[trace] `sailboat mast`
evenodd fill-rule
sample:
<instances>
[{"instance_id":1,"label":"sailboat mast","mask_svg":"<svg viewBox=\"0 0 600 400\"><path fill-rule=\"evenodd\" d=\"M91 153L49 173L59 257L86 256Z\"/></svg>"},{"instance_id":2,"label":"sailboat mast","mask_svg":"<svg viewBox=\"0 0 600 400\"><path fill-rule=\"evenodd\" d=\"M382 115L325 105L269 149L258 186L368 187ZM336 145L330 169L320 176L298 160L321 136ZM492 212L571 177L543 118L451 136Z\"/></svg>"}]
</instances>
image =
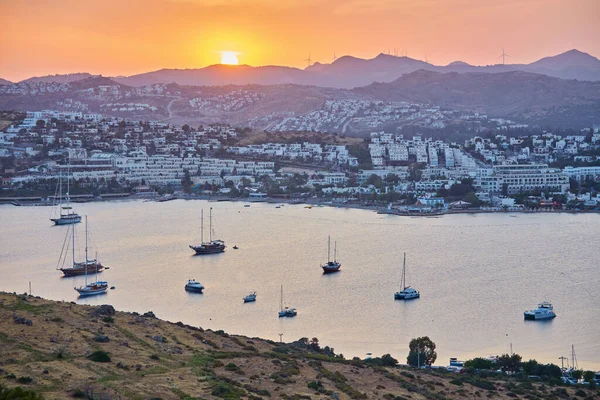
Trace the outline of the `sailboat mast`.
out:
<instances>
[{"instance_id":1,"label":"sailboat mast","mask_svg":"<svg viewBox=\"0 0 600 400\"><path fill-rule=\"evenodd\" d=\"M70 204L70 158L68 159L67 170L67 214L69 214L71 213Z\"/></svg>"},{"instance_id":2,"label":"sailboat mast","mask_svg":"<svg viewBox=\"0 0 600 400\"><path fill-rule=\"evenodd\" d=\"M201 211L201 244L204 243L203 236L203 208Z\"/></svg>"},{"instance_id":3,"label":"sailboat mast","mask_svg":"<svg viewBox=\"0 0 600 400\"><path fill-rule=\"evenodd\" d=\"M281 285L280 303L280 310L283 311L283 285Z\"/></svg>"},{"instance_id":4,"label":"sailboat mast","mask_svg":"<svg viewBox=\"0 0 600 400\"><path fill-rule=\"evenodd\" d=\"M402 290L406 289L406 253L404 253L404 262L402 265Z\"/></svg>"},{"instance_id":5,"label":"sailboat mast","mask_svg":"<svg viewBox=\"0 0 600 400\"><path fill-rule=\"evenodd\" d=\"M210 207L209 214L209 239L211 243L212 241L212 207Z\"/></svg>"},{"instance_id":6,"label":"sailboat mast","mask_svg":"<svg viewBox=\"0 0 600 400\"><path fill-rule=\"evenodd\" d=\"M330 236L328 236L328 264L330 261Z\"/></svg>"}]
</instances>

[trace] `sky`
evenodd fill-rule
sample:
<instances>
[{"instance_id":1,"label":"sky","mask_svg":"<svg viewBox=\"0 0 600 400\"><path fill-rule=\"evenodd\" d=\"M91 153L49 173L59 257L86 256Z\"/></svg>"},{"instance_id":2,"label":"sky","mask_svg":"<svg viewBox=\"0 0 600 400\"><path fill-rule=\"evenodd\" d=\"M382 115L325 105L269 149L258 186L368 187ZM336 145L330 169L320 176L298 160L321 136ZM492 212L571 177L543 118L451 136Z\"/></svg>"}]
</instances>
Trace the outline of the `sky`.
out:
<instances>
[{"instance_id":1,"label":"sky","mask_svg":"<svg viewBox=\"0 0 600 400\"><path fill-rule=\"evenodd\" d=\"M309 54L313 61L331 62L334 54L370 58L388 50L441 65L459 60L478 65L496 64L503 48L508 55L506 63L528 63L549 55L554 55L575 48L600 58L600 0L260 0L0 0L0 77L14 81L47 74L86 72L108 76L129 75L166 68L199 68L221 62L221 51L237 51L240 64L254 65L282 65L304 68Z\"/></svg>"}]
</instances>

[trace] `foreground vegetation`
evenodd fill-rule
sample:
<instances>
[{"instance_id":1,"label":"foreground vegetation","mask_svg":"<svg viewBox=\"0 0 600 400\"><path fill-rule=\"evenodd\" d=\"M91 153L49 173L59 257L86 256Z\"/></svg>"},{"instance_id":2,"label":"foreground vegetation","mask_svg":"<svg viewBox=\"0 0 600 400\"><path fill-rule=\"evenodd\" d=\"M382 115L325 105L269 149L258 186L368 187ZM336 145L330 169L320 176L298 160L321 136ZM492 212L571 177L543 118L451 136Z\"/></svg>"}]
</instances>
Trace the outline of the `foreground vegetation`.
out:
<instances>
[{"instance_id":1,"label":"foreground vegetation","mask_svg":"<svg viewBox=\"0 0 600 400\"><path fill-rule=\"evenodd\" d=\"M332 349L320 346L316 338L283 344L256 338L250 338L159 320L150 312L143 314L117 312L110 306L93 307L11 294L0 294L0 399L59 399L72 398L95 399L276 399L336 398L341 399L405 399L512 398L545 399L600 398L597 389L564 386L550 382L532 382L500 374L456 374L439 370L423 370L396 367L394 359L388 355L370 360L348 360L334 354ZM427 342L422 337L418 347Z\"/></svg>"}]
</instances>

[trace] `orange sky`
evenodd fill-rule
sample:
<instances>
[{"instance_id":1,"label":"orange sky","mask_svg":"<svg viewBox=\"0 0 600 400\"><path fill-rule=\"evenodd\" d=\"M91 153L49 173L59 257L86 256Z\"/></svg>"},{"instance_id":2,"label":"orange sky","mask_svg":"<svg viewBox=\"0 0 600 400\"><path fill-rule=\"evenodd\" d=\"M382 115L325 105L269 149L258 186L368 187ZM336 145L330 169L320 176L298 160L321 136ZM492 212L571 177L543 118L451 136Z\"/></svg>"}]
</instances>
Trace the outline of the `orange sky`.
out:
<instances>
[{"instance_id":1,"label":"orange sky","mask_svg":"<svg viewBox=\"0 0 600 400\"><path fill-rule=\"evenodd\" d=\"M220 62L219 50L238 51L240 63L255 65L271 64L304 67L309 51L313 61L330 62L335 51L337 56L347 54L368 58L397 47L400 54L406 50L409 57L424 59L426 53L430 62L441 65L458 59L474 64L494 64L503 47L510 56L506 62L524 63L575 48L600 57L600 0L241 0L0 0L0 77L14 81L38 75L75 72L87 72L106 75L128 75L164 68L196 68Z\"/></svg>"}]
</instances>

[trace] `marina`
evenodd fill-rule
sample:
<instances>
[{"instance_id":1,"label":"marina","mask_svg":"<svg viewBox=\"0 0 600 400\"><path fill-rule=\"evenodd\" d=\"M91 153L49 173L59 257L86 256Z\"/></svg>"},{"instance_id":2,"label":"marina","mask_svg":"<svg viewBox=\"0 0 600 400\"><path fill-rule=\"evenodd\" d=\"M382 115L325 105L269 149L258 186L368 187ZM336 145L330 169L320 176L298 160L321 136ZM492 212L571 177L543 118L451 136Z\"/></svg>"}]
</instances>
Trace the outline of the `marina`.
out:
<instances>
[{"instance_id":1,"label":"marina","mask_svg":"<svg viewBox=\"0 0 600 400\"><path fill-rule=\"evenodd\" d=\"M181 250L197 233L199 210L207 207L207 202L178 200L159 203L145 203L140 200L80 204L78 212L88 215L103 262L126 267L111 269L110 282L118 288L102 296L78 298L72 287L84 286L84 275L64 279L55 270L57 250L62 244L68 226L53 228L43 221L48 208L0 206L0 218L7 228L1 233L0 266L0 290L24 292L31 281L33 295L86 304L112 304L120 309L141 312L152 311L162 318L229 332L278 340L282 332L286 341L314 335L346 356L390 353L402 361L410 338L427 334L437 343L439 360L459 355L460 359L508 352L510 343L519 354L550 363L574 342L578 350L579 362L597 370L600 351L596 333L600 319L597 289L600 285L594 267L600 251L585 244L600 234L600 218L593 214L519 214L513 219L504 214L448 215L441 219L403 219L368 211L322 207L307 211L302 204L276 209L274 204L258 203L247 209L242 203L211 203L218 218L219 236L242 249L215 257L196 257ZM314 267L323 263L324 246L317 242L328 232L344 245L344 274L320 274ZM428 295L414 302L394 302L389 294L398 291L399 263L404 252L410 254L409 283ZM551 299L560 312L560 318L536 324L523 322L523 311L543 298ZM276 318L283 281L286 299L299 310L297 318ZM201 297L183 290L182 285L192 276L209 288ZM248 308L239 301L252 287L261 293L261 301ZM35 247L26 245L29 237L39 238ZM374 250L366 251L366 244L377 244Z\"/></svg>"}]
</instances>

